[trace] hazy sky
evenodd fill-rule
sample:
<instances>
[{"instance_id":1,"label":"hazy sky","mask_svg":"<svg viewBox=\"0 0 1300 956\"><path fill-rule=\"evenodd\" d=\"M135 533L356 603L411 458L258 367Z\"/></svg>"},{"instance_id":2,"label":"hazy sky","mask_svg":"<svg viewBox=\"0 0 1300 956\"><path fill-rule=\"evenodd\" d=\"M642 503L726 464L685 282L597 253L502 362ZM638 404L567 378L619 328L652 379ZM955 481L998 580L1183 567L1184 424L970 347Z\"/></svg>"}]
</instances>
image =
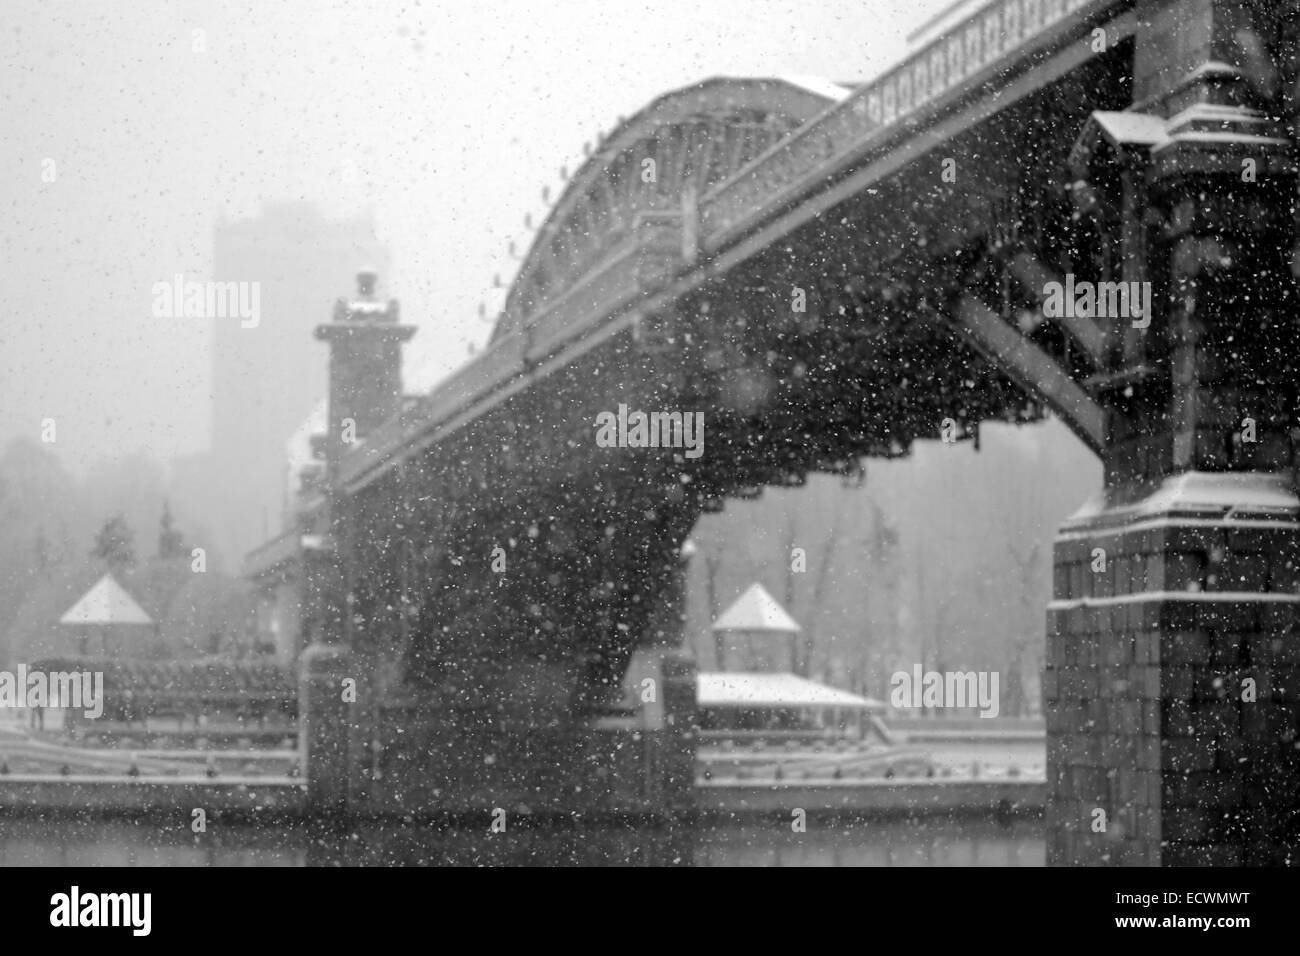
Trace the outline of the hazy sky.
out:
<instances>
[{"instance_id":1,"label":"hazy sky","mask_svg":"<svg viewBox=\"0 0 1300 956\"><path fill-rule=\"evenodd\" d=\"M144 448L161 460L207 447L211 400L206 320L152 318L151 286L179 272L200 281L210 278L214 222L254 215L263 201L307 198L333 216L370 207L397 266L380 290L402 300L404 320L420 326L407 357L426 382L457 366L490 330L476 315L496 272L511 278L510 239L527 249L526 212L542 219L541 187L560 192L559 168L577 169L583 144L662 93L713 76L814 75L847 82L869 78L905 52L904 35L948 0L820 0L816 2L555 0L533 3L186 2L181 3L4 0L0 5L0 252L6 313L0 321L0 444L19 433L39 438L42 418L57 420L57 449L68 466L81 472L95 460ZM322 321L353 278L342 274L336 287L320 289ZM312 360L313 342L285 362ZM42 180L53 160L54 182Z\"/></svg>"}]
</instances>

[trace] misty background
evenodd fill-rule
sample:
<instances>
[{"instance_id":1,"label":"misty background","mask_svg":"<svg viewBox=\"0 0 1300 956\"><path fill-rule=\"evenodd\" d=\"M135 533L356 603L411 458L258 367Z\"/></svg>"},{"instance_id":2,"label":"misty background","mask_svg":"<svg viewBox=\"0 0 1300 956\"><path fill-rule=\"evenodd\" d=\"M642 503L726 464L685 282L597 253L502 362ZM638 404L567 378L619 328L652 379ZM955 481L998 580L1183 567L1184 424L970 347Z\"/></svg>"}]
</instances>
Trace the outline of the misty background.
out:
<instances>
[{"instance_id":1,"label":"misty background","mask_svg":"<svg viewBox=\"0 0 1300 956\"><path fill-rule=\"evenodd\" d=\"M856 85L904 55L907 33L949 0L828 0L817 4L758 2L375 4L325 2L61 4L8 0L0 10L0 248L8 313L0 327L0 662L45 645L48 618L114 563L154 617L171 622L159 638L173 654L218 646L247 628L236 578L243 551L281 530L291 484L284 472L287 447L324 394L325 347L310 337L365 263L380 268L380 295L400 298L403 318L420 329L405 352L406 391L423 393L482 346L535 226L583 158L582 147L663 93L714 76L815 76ZM861 487L820 476L801 489L774 489L701 520L691 572L690 631L703 667L710 663L709 620L752 582L760 580L809 632L801 667L836 684L880 694L879 676L900 662L1021 669L1031 681L1041 650L1054 529L1100 484L1099 465L1057 422L1029 428L986 427L981 448L923 443L908 461L870 462ZM262 323L242 330L238 321L153 317L151 288L181 273L187 281L262 281ZM189 549L164 546L163 507L169 506L180 543L210 549L210 571L201 583L185 575ZM129 563L101 539L117 514L133 536ZM790 574L790 544L808 549L808 573ZM58 438L42 442L42 422L54 420Z\"/></svg>"}]
</instances>

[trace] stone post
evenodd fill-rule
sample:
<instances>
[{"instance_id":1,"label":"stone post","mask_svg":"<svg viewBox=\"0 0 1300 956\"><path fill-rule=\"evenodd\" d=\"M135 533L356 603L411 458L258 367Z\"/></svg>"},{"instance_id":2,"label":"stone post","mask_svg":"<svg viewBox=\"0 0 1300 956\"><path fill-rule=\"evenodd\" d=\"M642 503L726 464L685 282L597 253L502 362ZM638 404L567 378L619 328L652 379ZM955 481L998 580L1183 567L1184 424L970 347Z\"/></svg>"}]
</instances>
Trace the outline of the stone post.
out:
<instances>
[{"instance_id":1,"label":"stone post","mask_svg":"<svg viewBox=\"0 0 1300 956\"><path fill-rule=\"evenodd\" d=\"M330 347L328 432L325 438L325 501L305 542L305 601L309 609L311 644L303 653L300 668L300 731L310 803L322 812L348 810L366 794L371 741L375 734L371 666L352 652L352 590L357 573L355 540L357 533L354 509L338 479L340 461L358 441L364 440L401 409L401 344L414 333L414 326L398 324L398 302L380 302L374 295L376 274L362 269L357 299L337 301L333 321L317 327L315 335Z\"/></svg>"},{"instance_id":2,"label":"stone post","mask_svg":"<svg viewBox=\"0 0 1300 956\"><path fill-rule=\"evenodd\" d=\"M688 562L695 549L688 539L678 553L676 564L663 578L654 600L658 602L649 626L648 642L638 655L642 661L638 680L648 677L655 682L655 701L640 703L641 722L646 741L647 796L654 809L669 812L685 811L694 808L695 751L697 742L698 716L695 659L685 639L686 582ZM641 687L638 681L633 690L640 696Z\"/></svg>"},{"instance_id":3,"label":"stone post","mask_svg":"<svg viewBox=\"0 0 1300 956\"><path fill-rule=\"evenodd\" d=\"M305 598L310 608L308 625L312 640L300 657L299 711L300 739L309 803L316 812L340 812L347 809L351 779L349 733L352 706L344 701L343 681L352 676L349 651L343 640L342 614L338 598L341 585L332 535L307 535L309 546L304 551Z\"/></svg>"},{"instance_id":4,"label":"stone post","mask_svg":"<svg viewBox=\"0 0 1300 956\"><path fill-rule=\"evenodd\" d=\"M1128 241L1126 273L1143 275L1154 286L1151 325L1138 336L1124 327L1107 331L1126 340L1121 367L1097 386L1108 416L1104 495L1068 521L1057 539L1044 687L1048 754L1048 861L1064 865L1267 865L1296 860L1300 850L1300 751L1295 748L1300 681L1300 636L1294 628L1300 593L1300 506L1295 493L1296 297L1289 262L1295 239L1291 207L1296 192L1290 143L1250 80L1250 53L1274 40L1279 24L1263 3L1253 13L1225 0L1147 0L1138 4L1140 25L1135 53L1135 109L1158 121L1139 177L1128 181L1140 194L1123 196Z\"/></svg>"}]
</instances>

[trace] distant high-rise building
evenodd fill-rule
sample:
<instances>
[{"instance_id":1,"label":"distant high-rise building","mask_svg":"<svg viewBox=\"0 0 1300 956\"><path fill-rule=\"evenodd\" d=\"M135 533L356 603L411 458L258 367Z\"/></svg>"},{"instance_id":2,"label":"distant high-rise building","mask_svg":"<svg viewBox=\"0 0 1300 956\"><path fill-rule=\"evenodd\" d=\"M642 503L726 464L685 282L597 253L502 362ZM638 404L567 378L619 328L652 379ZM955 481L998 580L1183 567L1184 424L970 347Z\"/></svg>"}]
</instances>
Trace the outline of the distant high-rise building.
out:
<instances>
[{"instance_id":1,"label":"distant high-rise building","mask_svg":"<svg viewBox=\"0 0 1300 956\"><path fill-rule=\"evenodd\" d=\"M283 529L286 507L285 444L327 392L326 348L313 338L313 328L330 318L333 305L362 265L374 268L386 280L391 274L388 251L376 238L370 215L328 220L309 202L267 204L257 218L221 225L216 228L213 281L260 283L260 318L255 326L236 319L213 319L213 391L211 505L215 512L210 523L226 561L237 567L245 552Z\"/></svg>"}]
</instances>

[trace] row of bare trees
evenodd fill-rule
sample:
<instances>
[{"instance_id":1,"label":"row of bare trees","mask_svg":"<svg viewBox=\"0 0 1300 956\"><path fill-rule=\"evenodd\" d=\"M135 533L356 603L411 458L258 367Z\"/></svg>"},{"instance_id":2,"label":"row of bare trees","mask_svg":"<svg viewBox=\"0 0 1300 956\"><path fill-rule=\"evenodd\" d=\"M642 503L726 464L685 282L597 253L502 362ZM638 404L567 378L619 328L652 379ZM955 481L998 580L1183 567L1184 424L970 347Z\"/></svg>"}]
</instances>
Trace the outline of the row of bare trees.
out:
<instances>
[{"instance_id":1,"label":"row of bare trees","mask_svg":"<svg viewBox=\"0 0 1300 956\"><path fill-rule=\"evenodd\" d=\"M890 675L918 663L928 670L995 670L1001 672L1001 714L1034 713L1051 576L1052 540L1061 522L1100 486L1097 463L1057 422L1040 426L986 428L980 453L969 443L922 442L908 460L869 463L866 482L848 485L831 476L813 476L804 488L769 489L758 500L729 502L722 513L702 517L692 537L699 551L692 563L688 623L702 669L721 666L724 636L710 633L710 625L754 580L763 584L804 628L793 653L795 672L848 689L887 698ZM797 569L791 553L804 550L803 568Z\"/></svg>"}]
</instances>

